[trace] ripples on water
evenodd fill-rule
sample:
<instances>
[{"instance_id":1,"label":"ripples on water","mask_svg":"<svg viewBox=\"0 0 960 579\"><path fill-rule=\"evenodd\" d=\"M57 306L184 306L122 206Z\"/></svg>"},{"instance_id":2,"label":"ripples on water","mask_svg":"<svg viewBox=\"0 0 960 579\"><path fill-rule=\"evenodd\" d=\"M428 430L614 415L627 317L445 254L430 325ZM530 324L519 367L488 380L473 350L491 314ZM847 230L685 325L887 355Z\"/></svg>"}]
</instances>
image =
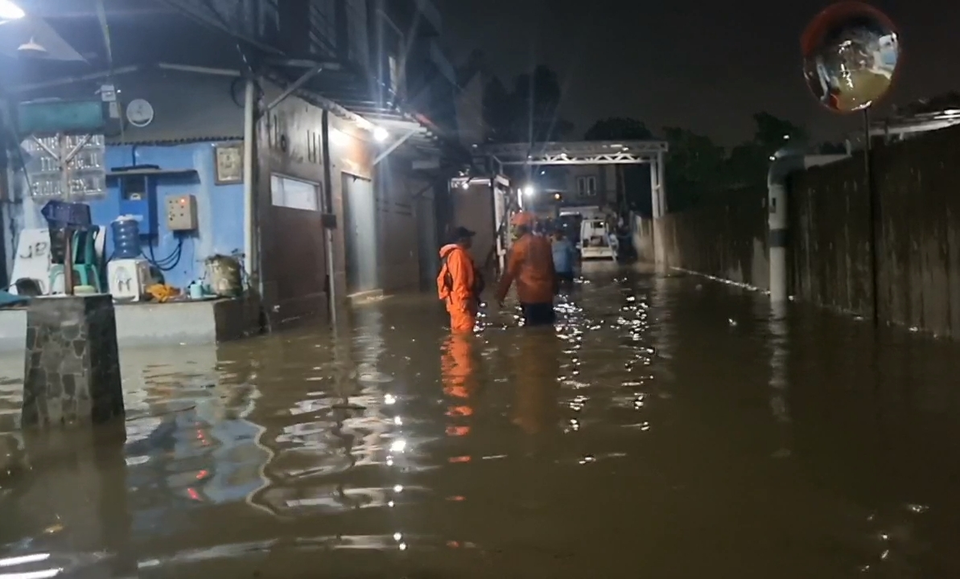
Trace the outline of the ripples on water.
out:
<instances>
[{"instance_id":1,"label":"ripples on water","mask_svg":"<svg viewBox=\"0 0 960 579\"><path fill-rule=\"evenodd\" d=\"M22 437L15 428L21 380L13 369L0 387L0 579L37 579L70 572L92 577L737 577L948 577L960 570L960 556L953 555L957 435L956 348L917 336L886 332L876 341L863 323L799 308L772 316L764 297L697 280L600 269L559 301L560 322L555 330L520 330L513 315L489 311L475 337L448 337L442 313L429 297L396 298L358 309L348 329L303 331L214 348L123 353L127 416L124 426L45 437Z\"/></svg>"}]
</instances>

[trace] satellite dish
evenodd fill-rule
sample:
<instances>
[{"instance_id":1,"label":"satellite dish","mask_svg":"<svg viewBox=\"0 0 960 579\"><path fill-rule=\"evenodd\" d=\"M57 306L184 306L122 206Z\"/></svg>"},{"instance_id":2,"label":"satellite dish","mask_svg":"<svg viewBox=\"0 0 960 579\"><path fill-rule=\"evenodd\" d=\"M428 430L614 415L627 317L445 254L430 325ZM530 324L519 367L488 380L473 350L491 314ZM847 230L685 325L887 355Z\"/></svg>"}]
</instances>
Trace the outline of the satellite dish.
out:
<instances>
[{"instance_id":1,"label":"satellite dish","mask_svg":"<svg viewBox=\"0 0 960 579\"><path fill-rule=\"evenodd\" d=\"M32 36L27 42L20 45L17 49L18 54L23 56L36 58L49 56L49 53L47 49L41 45L37 43Z\"/></svg>"},{"instance_id":2,"label":"satellite dish","mask_svg":"<svg viewBox=\"0 0 960 579\"><path fill-rule=\"evenodd\" d=\"M804 77L809 88L823 106L835 112L846 114L867 109L885 95L893 84L900 60L899 34L893 22L881 11L863 2L847 0L834 4L817 15L808 26L801 37Z\"/></svg>"}]
</instances>

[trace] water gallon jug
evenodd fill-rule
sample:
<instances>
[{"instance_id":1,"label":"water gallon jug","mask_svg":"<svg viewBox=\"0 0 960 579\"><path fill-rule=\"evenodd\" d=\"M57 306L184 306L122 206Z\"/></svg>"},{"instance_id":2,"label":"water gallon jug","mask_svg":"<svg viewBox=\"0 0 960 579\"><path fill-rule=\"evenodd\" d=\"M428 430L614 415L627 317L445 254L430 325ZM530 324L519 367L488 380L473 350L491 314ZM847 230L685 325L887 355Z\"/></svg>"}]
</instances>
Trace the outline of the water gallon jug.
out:
<instances>
[{"instance_id":1,"label":"water gallon jug","mask_svg":"<svg viewBox=\"0 0 960 579\"><path fill-rule=\"evenodd\" d=\"M137 259L141 254L139 224L137 219L129 215L119 217L111 224L114 249L112 259Z\"/></svg>"}]
</instances>

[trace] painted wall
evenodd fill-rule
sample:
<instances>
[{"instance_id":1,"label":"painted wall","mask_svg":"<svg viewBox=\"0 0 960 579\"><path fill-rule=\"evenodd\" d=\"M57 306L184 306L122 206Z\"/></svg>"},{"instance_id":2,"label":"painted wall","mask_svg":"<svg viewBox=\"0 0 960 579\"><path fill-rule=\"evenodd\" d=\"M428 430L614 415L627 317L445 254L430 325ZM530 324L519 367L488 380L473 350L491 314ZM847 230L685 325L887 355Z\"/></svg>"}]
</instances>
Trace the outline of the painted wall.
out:
<instances>
[{"instance_id":1,"label":"painted wall","mask_svg":"<svg viewBox=\"0 0 960 579\"><path fill-rule=\"evenodd\" d=\"M197 176L160 179L157 186L158 234L149 244L142 247L148 257L152 248L155 259L160 260L175 253L180 239L165 227L165 197L189 194L196 196L199 228L197 233L182 235L183 245L180 260L164 273L166 282L182 289L203 275L205 258L214 255L242 254L243 248L243 209L242 184L215 186L214 155L214 143L191 144L164 146L108 146L106 155L107 167L128 166L134 164L153 164L165 169L196 169ZM109 225L120 213L120 194L118 182L110 179L105 197L88 201L94 223L105 229L107 237L105 249L107 257L113 252L112 233ZM7 208L14 225L12 232L14 240L22 228L47 227L40 213L45 200L27 198Z\"/></svg>"}]
</instances>

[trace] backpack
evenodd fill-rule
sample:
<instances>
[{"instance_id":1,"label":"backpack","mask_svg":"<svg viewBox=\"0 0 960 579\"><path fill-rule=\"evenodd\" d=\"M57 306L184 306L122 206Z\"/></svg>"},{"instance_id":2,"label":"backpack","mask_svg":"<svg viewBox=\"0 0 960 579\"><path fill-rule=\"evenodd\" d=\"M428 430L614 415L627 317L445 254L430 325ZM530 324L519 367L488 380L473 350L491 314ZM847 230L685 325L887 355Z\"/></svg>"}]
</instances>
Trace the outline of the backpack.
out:
<instances>
[{"instance_id":1,"label":"backpack","mask_svg":"<svg viewBox=\"0 0 960 579\"><path fill-rule=\"evenodd\" d=\"M456 249L446 253L441 259L441 266L440 271L437 277L437 282L439 299L444 300L449 299L453 289L453 278L448 268L448 261L449 257ZM475 282L473 292L475 296L479 296L485 287L485 282L481 273L474 267Z\"/></svg>"}]
</instances>

